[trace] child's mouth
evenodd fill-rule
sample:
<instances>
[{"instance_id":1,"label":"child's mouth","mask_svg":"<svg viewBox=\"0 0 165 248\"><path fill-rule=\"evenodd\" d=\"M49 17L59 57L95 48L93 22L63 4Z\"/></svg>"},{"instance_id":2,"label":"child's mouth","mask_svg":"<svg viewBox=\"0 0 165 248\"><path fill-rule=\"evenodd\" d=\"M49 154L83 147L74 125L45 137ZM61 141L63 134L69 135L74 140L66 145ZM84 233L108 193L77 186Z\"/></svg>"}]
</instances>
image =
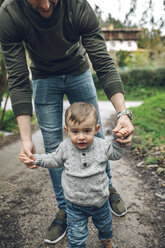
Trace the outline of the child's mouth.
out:
<instances>
[{"instance_id":1,"label":"child's mouth","mask_svg":"<svg viewBox=\"0 0 165 248\"><path fill-rule=\"evenodd\" d=\"M82 147L87 146L87 143L83 142L76 144L79 146L77 147Z\"/></svg>"}]
</instances>

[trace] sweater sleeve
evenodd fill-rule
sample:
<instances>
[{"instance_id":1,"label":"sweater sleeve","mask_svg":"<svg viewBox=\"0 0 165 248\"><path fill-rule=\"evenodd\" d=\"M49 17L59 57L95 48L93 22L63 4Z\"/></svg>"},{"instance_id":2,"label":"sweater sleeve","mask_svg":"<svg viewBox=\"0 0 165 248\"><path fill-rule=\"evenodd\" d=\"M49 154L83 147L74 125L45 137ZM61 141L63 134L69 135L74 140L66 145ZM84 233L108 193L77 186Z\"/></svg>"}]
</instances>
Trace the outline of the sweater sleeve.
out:
<instances>
[{"instance_id":1,"label":"sweater sleeve","mask_svg":"<svg viewBox=\"0 0 165 248\"><path fill-rule=\"evenodd\" d=\"M28 115L32 115L31 89L30 85L29 74L26 59L24 46L19 34L10 16L5 10L2 6L0 9L0 39L1 47L5 62L8 73L9 89L12 105L15 116L24 115L24 114Z\"/></svg>"},{"instance_id":2,"label":"sweater sleeve","mask_svg":"<svg viewBox=\"0 0 165 248\"><path fill-rule=\"evenodd\" d=\"M87 1L82 1L84 2L81 6L77 11L76 13L78 13L76 18L77 30L81 36L82 38L82 43L87 52L90 59L104 90L108 98L108 99L114 94L118 92L124 93L123 85L121 79L113 61L108 53L106 46L101 29L99 25L98 19L96 15Z\"/></svg>"},{"instance_id":3,"label":"sweater sleeve","mask_svg":"<svg viewBox=\"0 0 165 248\"><path fill-rule=\"evenodd\" d=\"M64 155L63 142L62 142L56 150L55 152L47 154L43 154L39 155L40 154L35 154L36 159L35 161L35 165L37 165L41 167L48 168L59 168L63 166L65 161Z\"/></svg>"},{"instance_id":4,"label":"sweater sleeve","mask_svg":"<svg viewBox=\"0 0 165 248\"><path fill-rule=\"evenodd\" d=\"M107 140L104 140L105 144L106 154L109 160L117 160L121 159L122 155L123 156L125 149L126 148L124 148L119 144L121 143L116 142L116 140L114 139L116 139L114 135L112 135L112 139L111 141Z\"/></svg>"}]
</instances>

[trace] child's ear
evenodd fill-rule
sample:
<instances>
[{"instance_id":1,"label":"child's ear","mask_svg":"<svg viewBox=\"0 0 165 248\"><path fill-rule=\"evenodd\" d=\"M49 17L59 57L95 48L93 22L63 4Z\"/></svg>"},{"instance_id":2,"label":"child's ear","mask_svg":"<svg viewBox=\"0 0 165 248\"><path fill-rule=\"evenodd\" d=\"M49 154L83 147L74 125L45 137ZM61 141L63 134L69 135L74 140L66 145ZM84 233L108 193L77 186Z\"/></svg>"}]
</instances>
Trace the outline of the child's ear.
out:
<instances>
[{"instance_id":1,"label":"child's ear","mask_svg":"<svg viewBox=\"0 0 165 248\"><path fill-rule=\"evenodd\" d=\"M68 131L68 129L66 125L65 124L64 129L67 133Z\"/></svg>"},{"instance_id":2,"label":"child's ear","mask_svg":"<svg viewBox=\"0 0 165 248\"><path fill-rule=\"evenodd\" d=\"M100 126L101 125L97 124L95 130L95 134L97 134L100 128Z\"/></svg>"}]
</instances>

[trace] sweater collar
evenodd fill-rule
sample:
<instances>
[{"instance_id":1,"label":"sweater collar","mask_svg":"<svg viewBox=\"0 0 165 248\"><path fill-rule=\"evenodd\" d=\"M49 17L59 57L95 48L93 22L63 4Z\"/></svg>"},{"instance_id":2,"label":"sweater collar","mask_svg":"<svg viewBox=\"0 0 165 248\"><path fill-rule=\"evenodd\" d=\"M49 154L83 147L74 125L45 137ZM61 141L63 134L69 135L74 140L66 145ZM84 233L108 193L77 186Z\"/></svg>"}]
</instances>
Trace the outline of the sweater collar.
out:
<instances>
[{"instance_id":1,"label":"sweater collar","mask_svg":"<svg viewBox=\"0 0 165 248\"><path fill-rule=\"evenodd\" d=\"M59 0L55 8L54 9L52 14L49 18L45 18L40 15L37 11L33 9L31 5L26 1L28 0L24 0L24 8L26 16L27 16L35 26L38 26L42 28L50 28L56 24L59 20L64 12L65 8L65 1L61 0Z\"/></svg>"}]
</instances>

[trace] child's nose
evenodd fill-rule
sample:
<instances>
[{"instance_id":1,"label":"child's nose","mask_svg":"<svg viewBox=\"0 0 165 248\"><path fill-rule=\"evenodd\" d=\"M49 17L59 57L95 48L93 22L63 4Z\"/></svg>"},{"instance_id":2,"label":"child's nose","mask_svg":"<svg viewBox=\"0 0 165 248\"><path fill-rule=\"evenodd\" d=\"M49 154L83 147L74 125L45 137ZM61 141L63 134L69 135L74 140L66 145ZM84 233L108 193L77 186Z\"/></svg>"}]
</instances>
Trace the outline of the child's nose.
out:
<instances>
[{"instance_id":1,"label":"child's nose","mask_svg":"<svg viewBox=\"0 0 165 248\"><path fill-rule=\"evenodd\" d=\"M83 132L80 132L79 137L79 139L84 139L85 137Z\"/></svg>"}]
</instances>

